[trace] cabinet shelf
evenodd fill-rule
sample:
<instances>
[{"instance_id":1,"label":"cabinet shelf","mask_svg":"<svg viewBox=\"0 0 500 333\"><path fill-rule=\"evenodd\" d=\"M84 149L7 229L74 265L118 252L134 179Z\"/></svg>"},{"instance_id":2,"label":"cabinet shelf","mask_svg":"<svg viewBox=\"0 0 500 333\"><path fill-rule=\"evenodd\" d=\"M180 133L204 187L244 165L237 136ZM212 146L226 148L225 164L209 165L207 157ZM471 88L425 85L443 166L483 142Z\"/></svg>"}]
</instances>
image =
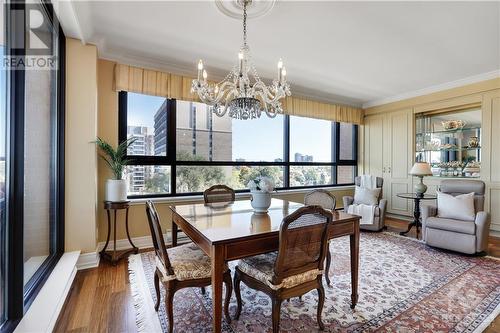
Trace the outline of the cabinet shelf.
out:
<instances>
[{"instance_id":1,"label":"cabinet shelf","mask_svg":"<svg viewBox=\"0 0 500 333\"><path fill-rule=\"evenodd\" d=\"M469 127L467 128L458 129L448 130L428 131L424 132L416 133L417 136L429 135L436 134L449 134L460 133L465 132L476 131L481 129L481 127Z\"/></svg>"},{"instance_id":2,"label":"cabinet shelf","mask_svg":"<svg viewBox=\"0 0 500 333\"><path fill-rule=\"evenodd\" d=\"M469 147L461 147L463 148L458 148L440 149L424 149L415 151L418 153L421 152L443 152L460 151L470 151L479 150L482 148L480 147L473 147L475 148Z\"/></svg>"}]
</instances>

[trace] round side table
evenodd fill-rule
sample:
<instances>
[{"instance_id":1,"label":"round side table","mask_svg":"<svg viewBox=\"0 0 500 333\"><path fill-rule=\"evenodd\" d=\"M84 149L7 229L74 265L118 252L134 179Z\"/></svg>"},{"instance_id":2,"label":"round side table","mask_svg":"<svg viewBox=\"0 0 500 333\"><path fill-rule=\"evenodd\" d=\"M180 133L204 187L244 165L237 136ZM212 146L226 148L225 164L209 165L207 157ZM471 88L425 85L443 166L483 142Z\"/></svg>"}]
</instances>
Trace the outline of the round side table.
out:
<instances>
[{"instance_id":1,"label":"round side table","mask_svg":"<svg viewBox=\"0 0 500 333\"><path fill-rule=\"evenodd\" d=\"M414 221L409 224L407 230L399 233L402 235L406 235L411 229L414 225L416 228L416 238L419 239L419 227L421 226L420 217L421 214L420 209L420 200L435 200L437 197L434 195L428 195L426 194L422 195L418 195L414 193L401 193L396 195L401 198L414 200Z\"/></svg>"},{"instance_id":2,"label":"round side table","mask_svg":"<svg viewBox=\"0 0 500 333\"><path fill-rule=\"evenodd\" d=\"M107 213L108 229L107 238L104 247L100 252L100 257L109 261L114 265L122 258L130 253L138 254L138 249L133 243L130 237L128 223L128 213L130 205L130 201L118 202L104 201L104 210L105 208ZM129 242L132 247L128 249L117 251L116 246L117 212L119 210L125 210L125 222L126 234ZM107 248L109 243L111 231L111 211L113 211L114 218L113 219L113 250L108 251Z\"/></svg>"}]
</instances>

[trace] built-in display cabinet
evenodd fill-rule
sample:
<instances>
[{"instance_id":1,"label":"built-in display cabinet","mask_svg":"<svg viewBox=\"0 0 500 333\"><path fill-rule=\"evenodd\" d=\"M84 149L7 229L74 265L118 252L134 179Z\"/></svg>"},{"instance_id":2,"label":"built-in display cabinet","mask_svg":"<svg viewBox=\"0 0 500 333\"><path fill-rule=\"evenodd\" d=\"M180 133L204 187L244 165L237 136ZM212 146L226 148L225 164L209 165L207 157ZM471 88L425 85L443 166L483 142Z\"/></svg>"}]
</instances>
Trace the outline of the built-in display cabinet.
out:
<instances>
[{"instance_id":1,"label":"built-in display cabinet","mask_svg":"<svg viewBox=\"0 0 500 333\"><path fill-rule=\"evenodd\" d=\"M360 157L359 174L370 174L384 178L383 196L388 200L387 211L389 215L412 217L413 202L396 197L398 193L413 191L413 187L420 179L408 175L414 161L426 161L432 165L433 176L425 177L424 182L428 187L427 194L435 194L443 178L480 179L486 183L485 209L490 215L492 232L500 236L500 80L486 82L477 84L372 108L366 110L364 126L360 130ZM436 204L433 200L425 204Z\"/></svg>"},{"instance_id":2,"label":"built-in display cabinet","mask_svg":"<svg viewBox=\"0 0 500 333\"><path fill-rule=\"evenodd\" d=\"M481 146L481 110L477 109L471 110L455 111L440 113L420 114L416 115L415 124L415 143L416 161L423 162L428 162L431 166L433 176L440 177L480 178Z\"/></svg>"}]
</instances>

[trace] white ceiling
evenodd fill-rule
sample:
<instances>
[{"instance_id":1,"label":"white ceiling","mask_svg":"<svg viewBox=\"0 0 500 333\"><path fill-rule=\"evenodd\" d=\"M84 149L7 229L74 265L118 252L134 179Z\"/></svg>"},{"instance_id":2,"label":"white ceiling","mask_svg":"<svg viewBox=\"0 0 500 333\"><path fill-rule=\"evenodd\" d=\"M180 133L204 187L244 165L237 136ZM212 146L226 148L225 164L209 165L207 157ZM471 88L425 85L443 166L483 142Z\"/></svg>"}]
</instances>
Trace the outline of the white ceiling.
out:
<instances>
[{"instance_id":1,"label":"white ceiling","mask_svg":"<svg viewBox=\"0 0 500 333\"><path fill-rule=\"evenodd\" d=\"M272 11L263 17L250 20L248 24L249 42L258 71L262 77L273 78L277 72L276 63L281 56L286 66L293 95L308 96L358 106L368 106L487 78L498 77L500 72L500 2L370 2L278 1ZM208 68L209 77L220 79L237 60L237 54L241 41L241 22L223 15L211 1L74 1L58 12L65 34L97 45L100 57L195 76L197 62L201 57Z\"/></svg>"}]
</instances>

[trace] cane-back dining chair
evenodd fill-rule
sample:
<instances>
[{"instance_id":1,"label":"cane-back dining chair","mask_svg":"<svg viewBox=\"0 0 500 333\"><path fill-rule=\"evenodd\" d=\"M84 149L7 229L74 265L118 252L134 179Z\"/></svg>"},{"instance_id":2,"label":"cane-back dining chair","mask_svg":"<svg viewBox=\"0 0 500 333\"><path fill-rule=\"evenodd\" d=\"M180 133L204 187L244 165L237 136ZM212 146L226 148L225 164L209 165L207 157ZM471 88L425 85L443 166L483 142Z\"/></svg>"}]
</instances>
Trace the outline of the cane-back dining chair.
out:
<instances>
[{"instance_id":1,"label":"cane-back dining chair","mask_svg":"<svg viewBox=\"0 0 500 333\"><path fill-rule=\"evenodd\" d=\"M290 215L284 218L281 224L279 234L279 250L268 253L246 258L240 260L235 270L234 285L237 302L236 319L241 315L242 305L240 286L241 281L249 287L265 293L272 299L272 325L274 333L279 332L281 302L288 298L300 296L314 289L318 291L317 319L320 329L325 329L321 317L325 296L322 280L323 266L327 248L327 231L332 219L332 214L319 206L308 206L300 208Z\"/></svg>"},{"instance_id":2,"label":"cane-back dining chair","mask_svg":"<svg viewBox=\"0 0 500 333\"><path fill-rule=\"evenodd\" d=\"M160 281L166 290L165 299L165 305L168 321L168 333L173 332L173 301L175 292L181 289L191 287L204 287L211 284L211 262L209 257L194 243L189 243L175 247L170 248L166 248L158 214L152 201L147 201L146 206L146 211L151 232L155 253L156 268L154 278L154 283L156 294L155 310L158 311L161 297L160 292ZM224 306L224 311L227 321L230 322L228 308L232 290L232 284L230 270L226 265L226 270L223 278L226 288L226 292Z\"/></svg>"},{"instance_id":3,"label":"cane-back dining chair","mask_svg":"<svg viewBox=\"0 0 500 333\"><path fill-rule=\"evenodd\" d=\"M304 199L304 203L306 206L311 205L316 205L320 206L324 209L333 212L336 207L336 198L330 192L321 189L317 189L306 194ZM329 245L330 241L328 241L328 244L326 256L325 273L324 272L325 279L329 287L331 284L329 274L330 270L331 260L331 254L329 249Z\"/></svg>"},{"instance_id":4,"label":"cane-back dining chair","mask_svg":"<svg viewBox=\"0 0 500 333\"><path fill-rule=\"evenodd\" d=\"M217 203L231 203L235 201L235 194L234 190L229 187L225 185L214 185L204 191L204 201L206 204Z\"/></svg>"}]
</instances>

